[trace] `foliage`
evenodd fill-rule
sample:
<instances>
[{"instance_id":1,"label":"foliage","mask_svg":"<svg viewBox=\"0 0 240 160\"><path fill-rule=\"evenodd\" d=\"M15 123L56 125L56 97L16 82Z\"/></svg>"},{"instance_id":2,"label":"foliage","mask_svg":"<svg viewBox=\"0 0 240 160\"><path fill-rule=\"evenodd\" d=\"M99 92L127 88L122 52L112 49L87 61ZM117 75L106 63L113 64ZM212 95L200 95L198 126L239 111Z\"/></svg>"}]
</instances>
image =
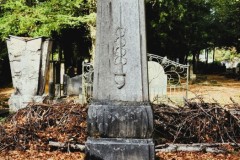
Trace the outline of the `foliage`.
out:
<instances>
[{"instance_id":1,"label":"foliage","mask_svg":"<svg viewBox=\"0 0 240 160\"><path fill-rule=\"evenodd\" d=\"M89 13L88 11L89 3L82 0L65 0L57 1L59 0L32 1L30 2L26 0L7 0L6 2L1 4L1 9L3 12L2 16L0 20L0 34L2 41L9 35L15 35L36 37L41 36L52 37L52 32L56 32L60 33L61 29L78 27L89 23L93 23L95 20L95 13Z\"/></svg>"},{"instance_id":2,"label":"foliage","mask_svg":"<svg viewBox=\"0 0 240 160\"><path fill-rule=\"evenodd\" d=\"M214 3L213 14L214 18L214 22L217 26L215 32L220 33L215 37L216 43L219 46L233 46L237 47L238 52L240 48L240 25L239 27L240 19L240 1L238 0L220 0L214 1L212 0L213 5Z\"/></svg>"},{"instance_id":3,"label":"foliage","mask_svg":"<svg viewBox=\"0 0 240 160\"><path fill-rule=\"evenodd\" d=\"M184 57L184 55L193 50L198 50L198 48L204 48L203 45L205 45L206 39L205 27L208 17L210 10L209 4L202 0L196 0L192 1L188 0L178 1L174 0L170 1L166 0L160 0L162 1L157 1L147 6L153 9L156 13L149 16L147 20L151 21L150 22L151 26L149 26L149 30L154 30L152 31L158 34L152 34L154 35L153 39L156 39L158 44L155 47L160 44L160 52L164 52L167 55L171 57Z\"/></svg>"},{"instance_id":4,"label":"foliage","mask_svg":"<svg viewBox=\"0 0 240 160\"><path fill-rule=\"evenodd\" d=\"M231 48L227 49L221 48L222 49L217 49L215 55L216 62L217 61L232 61L237 58L240 58L240 56L238 52L237 52L235 48Z\"/></svg>"},{"instance_id":5,"label":"foliage","mask_svg":"<svg viewBox=\"0 0 240 160\"><path fill-rule=\"evenodd\" d=\"M147 2L147 19L149 52L164 54L173 59L178 57L182 63L189 54L198 54L203 49L217 47L230 47L235 46L238 50L240 46L239 36L240 32L239 22L240 12L239 13L240 5L240 0L183 0L179 1L175 0L152 0Z\"/></svg>"},{"instance_id":6,"label":"foliage","mask_svg":"<svg viewBox=\"0 0 240 160\"><path fill-rule=\"evenodd\" d=\"M147 33L148 52L162 55L174 60L179 57L181 63L186 62L187 58L190 54L195 55L199 54L202 49L218 47L235 47L239 52L240 48L240 0L150 0L146 0L146 7ZM59 47L63 49L65 57L69 56L67 61L71 61L71 55L79 55L73 52L80 52L81 48L88 46L82 52L88 52L89 48L95 41L96 0L33 0L0 0L0 38L3 42L8 35L27 36L36 37L41 36L52 37L56 42L55 49ZM67 40L75 36L83 38L76 38L70 42ZM6 52L1 50L0 56L4 53L6 56ZM0 47L5 48L4 44L0 43Z\"/></svg>"}]
</instances>

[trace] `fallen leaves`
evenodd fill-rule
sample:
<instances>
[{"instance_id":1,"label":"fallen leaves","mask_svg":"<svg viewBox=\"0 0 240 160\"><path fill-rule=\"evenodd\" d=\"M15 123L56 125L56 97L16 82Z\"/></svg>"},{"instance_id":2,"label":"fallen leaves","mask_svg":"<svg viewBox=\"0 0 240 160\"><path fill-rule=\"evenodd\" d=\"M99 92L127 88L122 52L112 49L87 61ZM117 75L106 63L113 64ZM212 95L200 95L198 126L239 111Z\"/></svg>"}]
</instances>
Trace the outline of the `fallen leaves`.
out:
<instances>
[{"instance_id":1,"label":"fallen leaves","mask_svg":"<svg viewBox=\"0 0 240 160\"><path fill-rule=\"evenodd\" d=\"M0 126L0 150L27 150L29 149L45 151L50 149L48 145L49 140L52 140L62 142L67 142L83 144L85 143L87 135L86 132L86 121L87 111L87 107L79 104L67 103L63 103L59 104L50 105L42 104L37 104L31 105L26 108L20 110L15 114L8 118L4 124Z\"/></svg>"},{"instance_id":2,"label":"fallen leaves","mask_svg":"<svg viewBox=\"0 0 240 160\"><path fill-rule=\"evenodd\" d=\"M84 154L80 152L73 152L70 150L62 152L62 150L56 150L48 145L49 141L53 141L74 144L84 144L86 140L87 136L86 128L87 106L73 103L52 104L54 105L42 104L34 104L30 105L26 108L20 110L15 114L8 118L0 127L0 160L9 159L44 159L48 160L73 159L84 159ZM218 104L194 103L186 103L187 106L183 108L177 108L169 106L161 105L154 106L155 120L155 126L156 128L155 137L157 134L156 145L166 143L176 142L181 143L197 143L195 142L204 143L223 142L239 142L240 133L239 120L239 115L233 113ZM213 160L238 160L240 156L239 152L233 148L225 148L231 152L226 152L226 154L218 154L198 152L159 152L155 155L160 159L167 160L171 159L180 160L194 159ZM234 104L234 107L238 109L239 105Z\"/></svg>"},{"instance_id":3,"label":"fallen leaves","mask_svg":"<svg viewBox=\"0 0 240 160\"><path fill-rule=\"evenodd\" d=\"M59 151L55 151L51 152L47 151L43 152L45 151L40 152L33 150L28 150L26 151L9 151L1 152L0 155L0 160L9 160L13 159L20 160L27 160L31 159L38 160L74 160L72 159L80 160L84 160L85 155L83 154L85 153L78 152L74 152L68 153Z\"/></svg>"},{"instance_id":4,"label":"fallen leaves","mask_svg":"<svg viewBox=\"0 0 240 160\"><path fill-rule=\"evenodd\" d=\"M172 152L168 153L164 152L158 152L156 155L156 157L162 160L239 160L240 154L239 152L228 154L215 154L211 153L193 152Z\"/></svg>"}]
</instances>

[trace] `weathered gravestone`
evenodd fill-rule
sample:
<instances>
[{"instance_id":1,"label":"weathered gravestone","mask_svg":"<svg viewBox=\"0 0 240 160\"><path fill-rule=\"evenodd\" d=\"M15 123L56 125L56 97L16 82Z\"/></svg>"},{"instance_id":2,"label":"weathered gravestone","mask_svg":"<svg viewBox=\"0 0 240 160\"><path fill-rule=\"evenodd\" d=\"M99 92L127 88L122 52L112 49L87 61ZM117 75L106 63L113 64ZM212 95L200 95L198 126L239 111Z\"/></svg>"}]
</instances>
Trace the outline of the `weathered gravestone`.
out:
<instances>
[{"instance_id":1,"label":"weathered gravestone","mask_svg":"<svg viewBox=\"0 0 240 160\"><path fill-rule=\"evenodd\" d=\"M64 95L66 95L70 96L75 95L75 96L80 94L81 92L82 94L82 75L78 75L74 77L71 78L71 77L65 74L64 77Z\"/></svg>"},{"instance_id":2,"label":"weathered gravestone","mask_svg":"<svg viewBox=\"0 0 240 160\"><path fill-rule=\"evenodd\" d=\"M162 66L158 63L153 61L149 61L148 64L148 68L149 86L149 91L150 101L153 102L158 102L158 98L163 97L167 95L167 75L166 75L164 70Z\"/></svg>"},{"instance_id":3,"label":"weathered gravestone","mask_svg":"<svg viewBox=\"0 0 240 160\"><path fill-rule=\"evenodd\" d=\"M49 53L51 50L52 42L47 39L39 38L27 38L11 36L7 40L7 44L10 63L12 78L13 85L15 92L11 96L9 100L10 111L16 111L19 109L26 107L29 102L38 102L42 101L42 96L44 92L45 86L48 67L49 57Z\"/></svg>"},{"instance_id":4,"label":"weathered gravestone","mask_svg":"<svg viewBox=\"0 0 240 160\"><path fill-rule=\"evenodd\" d=\"M87 124L89 137L86 143L86 149L87 159L112 160L154 160L154 145L152 140L153 124L153 116L152 109L149 103L148 82L146 44L145 17L145 9L144 0L98 0L97 9L97 35L96 50L93 91L93 101L89 107Z\"/></svg>"}]
</instances>

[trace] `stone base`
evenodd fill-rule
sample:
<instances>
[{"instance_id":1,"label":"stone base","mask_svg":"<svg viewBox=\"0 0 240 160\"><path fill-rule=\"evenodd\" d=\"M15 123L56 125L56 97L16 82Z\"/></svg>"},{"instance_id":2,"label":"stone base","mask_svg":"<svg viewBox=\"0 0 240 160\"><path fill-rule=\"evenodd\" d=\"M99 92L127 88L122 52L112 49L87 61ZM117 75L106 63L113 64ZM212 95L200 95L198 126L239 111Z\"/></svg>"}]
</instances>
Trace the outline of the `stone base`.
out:
<instances>
[{"instance_id":1,"label":"stone base","mask_svg":"<svg viewBox=\"0 0 240 160\"><path fill-rule=\"evenodd\" d=\"M86 159L89 160L153 160L155 159L155 155L154 144L152 140L153 139L108 139L102 138L96 139L92 138L88 138L88 139L86 143Z\"/></svg>"},{"instance_id":2,"label":"stone base","mask_svg":"<svg viewBox=\"0 0 240 160\"><path fill-rule=\"evenodd\" d=\"M20 95L16 95L12 94L8 102L9 106L10 113L11 112L16 112L20 109L27 107L29 103L42 103L45 98L45 96L32 96Z\"/></svg>"},{"instance_id":3,"label":"stone base","mask_svg":"<svg viewBox=\"0 0 240 160\"><path fill-rule=\"evenodd\" d=\"M88 123L88 133L90 137L114 138L124 138L143 139L147 139L152 137L153 127L153 114L151 106L148 104L137 103L123 102L110 102L106 103L102 102L100 104L96 103L92 103L89 107L88 112L87 125Z\"/></svg>"}]
</instances>

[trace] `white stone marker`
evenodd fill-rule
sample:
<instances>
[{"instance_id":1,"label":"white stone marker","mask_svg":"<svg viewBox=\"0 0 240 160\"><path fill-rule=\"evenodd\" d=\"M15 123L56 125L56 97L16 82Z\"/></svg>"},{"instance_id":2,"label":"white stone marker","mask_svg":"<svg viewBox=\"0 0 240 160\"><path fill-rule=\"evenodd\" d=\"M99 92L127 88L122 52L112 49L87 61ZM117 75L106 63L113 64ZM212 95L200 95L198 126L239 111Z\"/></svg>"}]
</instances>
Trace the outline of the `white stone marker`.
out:
<instances>
[{"instance_id":1,"label":"white stone marker","mask_svg":"<svg viewBox=\"0 0 240 160\"><path fill-rule=\"evenodd\" d=\"M41 101L41 97L44 92L45 86L46 81L45 81L47 73L49 61L49 54L51 50L52 42L49 40L43 40L43 38L34 38L36 39L11 36L7 40L7 44L10 63L12 78L13 85L15 92L11 96L9 100L10 111L16 111L27 106L28 103L31 102Z\"/></svg>"},{"instance_id":2,"label":"white stone marker","mask_svg":"<svg viewBox=\"0 0 240 160\"><path fill-rule=\"evenodd\" d=\"M86 143L86 151L87 159L91 159L112 160L116 159L121 160L150 160L154 159L154 145L151 137L153 130L153 116L152 109L149 103L148 82L147 64L146 43L145 8L144 0L98 0L97 7L97 26L96 51L94 68L93 101L88 110L88 129L89 137Z\"/></svg>"},{"instance_id":3,"label":"white stone marker","mask_svg":"<svg viewBox=\"0 0 240 160\"><path fill-rule=\"evenodd\" d=\"M167 94L167 75L166 75L164 70L162 66L158 63L153 61L148 61L148 66L149 84L149 91L150 101L153 102L157 102L159 101L155 98L166 96Z\"/></svg>"}]
</instances>

